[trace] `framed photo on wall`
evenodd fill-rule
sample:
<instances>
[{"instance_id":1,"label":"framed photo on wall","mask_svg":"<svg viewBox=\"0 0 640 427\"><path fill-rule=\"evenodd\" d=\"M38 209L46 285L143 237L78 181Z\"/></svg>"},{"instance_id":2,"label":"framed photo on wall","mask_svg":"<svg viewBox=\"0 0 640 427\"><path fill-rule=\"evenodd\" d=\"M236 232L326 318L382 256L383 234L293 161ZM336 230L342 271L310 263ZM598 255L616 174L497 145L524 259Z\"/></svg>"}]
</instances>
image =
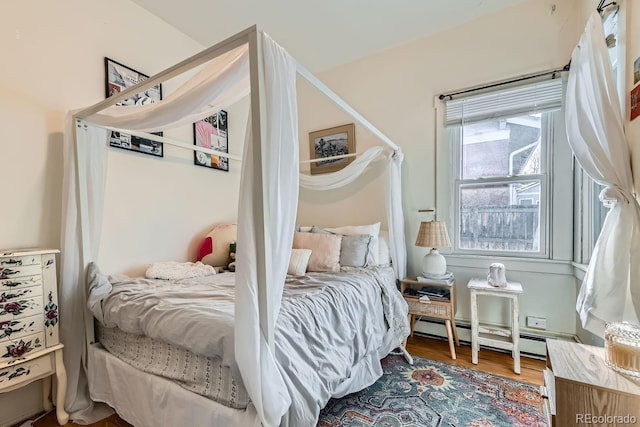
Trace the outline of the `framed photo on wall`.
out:
<instances>
[{"instance_id":1,"label":"framed photo on wall","mask_svg":"<svg viewBox=\"0 0 640 427\"><path fill-rule=\"evenodd\" d=\"M351 124L344 125L309 133L310 149L310 160L349 154L355 154L355 127L352 122ZM354 160L354 156L322 161L312 162L310 168L311 175L338 171L346 166Z\"/></svg>"},{"instance_id":2,"label":"framed photo on wall","mask_svg":"<svg viewBox=\"0 0 640 427\"><path fill-rule=\"evenodd\" d=\"M124 90L144 80L148 79L148 76L109 58L105 57L105 89L107 98ZM109 138L109 145L113 147L139 152L156 156L163 157L163 143L154 141L119 132L112 131ZM162 99L162 86L159 84L144 91L134 95L115 105L143 105L153 103ZM162 136L161 132L156 133L156 135Z\"/></svg>"},{"instance_id":3,"label":"framed photo on wall","mask_svg":"<svg viewBox=\"0 0 640 427\"><path fill-rule=\"evenodd\" d=\"M194 132L194 144L201 147L208 148L228 154L228 116L226 111L221 110L193 124ZM228 158L205 153L200 151L194 151L194 164L201 166L224 171L229 171L229 165Z\"/></svg>"}]
</instances>

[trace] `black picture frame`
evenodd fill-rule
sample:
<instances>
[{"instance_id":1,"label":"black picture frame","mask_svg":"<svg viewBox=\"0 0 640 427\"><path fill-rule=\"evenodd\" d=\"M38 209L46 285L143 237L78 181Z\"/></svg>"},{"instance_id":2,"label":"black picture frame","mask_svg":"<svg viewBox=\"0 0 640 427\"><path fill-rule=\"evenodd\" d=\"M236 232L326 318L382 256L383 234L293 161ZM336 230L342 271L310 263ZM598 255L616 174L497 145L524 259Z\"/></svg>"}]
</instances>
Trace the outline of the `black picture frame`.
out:
<instances>
[{"instance_id":1,"label":"black picture frame","mask_svg":"<svg viewBox=\"0 0 640 427\"><path fill-rule=\"evenodd\" d=\"M105 56L104 60L105 70L105 95L107 98L150 77L118 62ZM164 157L163 143L119 132L111 131L109 138L109 146L159 157ZM162 84L158 84L144 91L116 104L117 105L142 105L162 100ZM154 135L162 136L162 132L158 132Z\"/></svg>"},{"instance_id":2,"label":"black picture frame","mask_svg":"<svg viewBox=\"0 0 640 427\"><path fill-rule=\"evenodd\" d=\"M228 115L225 110L221 110L193 124L194 141L194 145L209 148L223 152L228 154ZM225 171L229 172L229 162L228 158L205 153L198 151L194 151L194 165Z\"/></svg>"}]
</instances>

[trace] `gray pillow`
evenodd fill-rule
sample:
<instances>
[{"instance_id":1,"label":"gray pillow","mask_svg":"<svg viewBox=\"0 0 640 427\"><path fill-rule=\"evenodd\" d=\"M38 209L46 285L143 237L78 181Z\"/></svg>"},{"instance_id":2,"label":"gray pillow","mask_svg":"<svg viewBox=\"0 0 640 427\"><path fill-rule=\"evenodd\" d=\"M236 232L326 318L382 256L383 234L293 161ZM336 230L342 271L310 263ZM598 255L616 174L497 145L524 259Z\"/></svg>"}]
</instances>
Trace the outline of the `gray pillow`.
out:
<instances>
[{"instance_id":1,"label":"gray pillow","mask_svg":"<svg viewBox=\"0 0 640 427\"><path fill-rule=\"evenodd\" d=\"M375 258L372 249L372 236L365 234L360 235L342 235L340 257L340 267L365 267L375 265ZM337 234L313 225L311 232L313 233L332 234Z\"/></svg>"},{"instance_id":2,"label":"gray pillow","mask_svg":"<svg viewBox=\"0 0 640 427\"><path fill-rule=\"evenodd\" d=\"M351 236L343 235L341 244L340 261L340 266L359 267L366 267L374 264L373 253L371 249L371 244L372 236L366 234L362 235L355 235Z\"/></svg>"}]
</instances>

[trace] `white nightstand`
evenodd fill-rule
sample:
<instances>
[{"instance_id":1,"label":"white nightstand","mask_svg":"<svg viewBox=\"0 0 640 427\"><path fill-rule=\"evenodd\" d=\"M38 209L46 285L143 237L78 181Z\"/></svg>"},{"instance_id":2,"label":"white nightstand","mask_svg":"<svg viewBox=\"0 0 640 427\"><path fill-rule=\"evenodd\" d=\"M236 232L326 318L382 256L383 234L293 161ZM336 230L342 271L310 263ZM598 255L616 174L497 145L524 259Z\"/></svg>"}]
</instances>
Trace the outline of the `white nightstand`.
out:
<instances>
[{"instance_id":1,"label":"white nightstand","mask_svg":"<svg viewBox=\"0 0 640 427\"><path fill-rule=\"evenodd\" d=\"M489 345L498 348L512 351L512 356L514 360L514 372L520 374L519 328L518 317L518 295L523 292L522 284L515 282L508 282L507 287L495 287L488 284L487 280L475 279L471 279L467 285L470 290L471 308L472 350L472 364L478 364L478 353L480 344ZM478 314L478 295L483 295L504 298L511 300L511 328L509 329L479 325ZM487 334L502 338L492 338L480 336L480 333ZM510 342L504 339L511 337Z\"/></svg>"}]
</instances>

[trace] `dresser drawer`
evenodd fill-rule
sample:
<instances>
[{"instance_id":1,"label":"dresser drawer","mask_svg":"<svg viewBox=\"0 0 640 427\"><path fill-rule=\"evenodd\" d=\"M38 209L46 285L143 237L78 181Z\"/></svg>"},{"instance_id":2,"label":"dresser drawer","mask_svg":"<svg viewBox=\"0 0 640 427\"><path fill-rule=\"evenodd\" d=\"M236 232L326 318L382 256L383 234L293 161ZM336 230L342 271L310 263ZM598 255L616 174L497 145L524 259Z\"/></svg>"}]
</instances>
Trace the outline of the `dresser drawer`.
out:
<instances>
[{"instance_id":1,"label":"dresser drawer","mask_svg":"<svg viewBox=\"0 0 640 427\"><path fill-rule=\"evenodd\" d=\"M25 385L30 382L54 373L55 367L54 353L49 353L42 356L17 365L12 365L0 370L0 392L6 389L13 388L20 385Z\"/></svg>"},{"instance_id":2,"label":"dresser drawer","mask_svg":"<svg viewBox=\"0 0 640 427\"><path fill-rule=\"evenodd\" d=\"M43 311L43 299L40 295L36 297L0 303L0 322L7 320L9 320L29 317L36 315L42 315Z\"/></svg>"},{"instance_id":3,"label":"dresser drawer","mask_svg":"<svg viewBox=\"0 0 640 427\"><path fill-rule=\"evenodd\" d=\"M37 265L21 266L12 267L8 267L0 266L0 280L13 279L21 278L27 276L31 276L40 275L42 272L42 268L38 263Z\"/></svg>"},{"instance_id":4,"label":"dresser drawer","mask_svg":"<svg viewBox=\"0 0 640 427\"><path fill-rule=\"evenodd\" d=\"M16 289L39 285L42 285L42 277L41 273L36 275L26 276L9 279L0 280L0 293L7 290Z\"/></svg>"},{"instance_id":5,"label":"dresser drawer","mask_svg":"<svg viewBox=\"0 0 640 427\"><path fill-rule=\"evenodd\" d=\"M15 341L26 336L44 331L45 326L41 316L37 315L32 317L5 320L0 323L0 349L4 349L6 343L4 342Z\"/></svg>"},{"instance_id":6,"label":"dresser drawer","mask_svg":"<svg viewBox=\"0 0 640 427\"><path fill-rule=\"evenodd\" d=\"M9 268L14 267L22 267L36 265L41 265L41 255L26 255L24 256L16 256L0 257L0 269L5 267Z\"/></svg>"},{"instance_id":7,"label":"dresser drawer","mask_svg":"<svg viewBox=\"0 0 640 427\"><path fill-rule=\"evenodd\" d=\"M406 300L409 307L409 313L416 315L420 315L439 318L450 319L452 315L452 305L450 301L434 301L434 300L425 303L421 302L419 298L405 297Z\"/></svg>"},{"instance_id":8,"label":"dresser drawer","mask_svg":"<svg viewBox=\"0 0 640 427\"><path fill-rule=\"evenodd\" d=\"M3 368L19 362L32 354L45 350L45 331L30 335L3 343L0 347L0 368Z\"/></svg>"},{"instance_id":9,"label":"dresser drawer","mask_svg":"<svg viewBox=\"0 0 640 427\"><path fill-rule=\"evenodd\" d=\"M0 303L5 303L9 302L22 300L33 297L42 295L42 286L31 286L22 288L0 291Z\"/></svg>"}]
</instances>

